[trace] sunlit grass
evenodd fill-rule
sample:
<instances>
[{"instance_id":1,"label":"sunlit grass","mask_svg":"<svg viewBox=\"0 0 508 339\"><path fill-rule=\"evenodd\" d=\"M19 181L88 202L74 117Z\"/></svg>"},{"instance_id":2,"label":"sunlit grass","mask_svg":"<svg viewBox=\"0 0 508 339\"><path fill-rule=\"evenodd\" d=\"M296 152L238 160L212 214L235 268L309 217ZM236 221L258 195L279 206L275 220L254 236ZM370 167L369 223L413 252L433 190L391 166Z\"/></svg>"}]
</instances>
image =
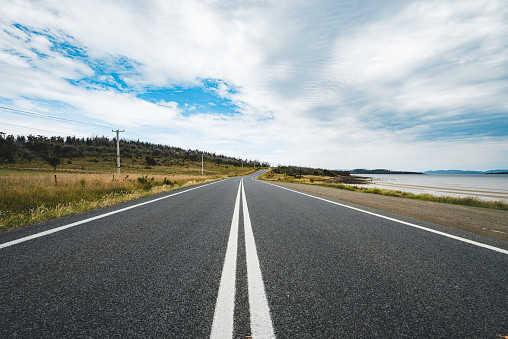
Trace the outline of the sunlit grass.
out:
<instances>
[{"instance_id":1,"label":"sunlit grass","mask_svg":"<svg viewBox=\"0 0 508 339\"><path fill-rule=\"evenodd\" d=\"M0 230L11 229L22 225L44 221L49 219L106 206L184 187L217 180L225 176L171 175L115 174L57 173L26 173L20 174L3 172L0 178Z\"/></svg>"}]
</instances>

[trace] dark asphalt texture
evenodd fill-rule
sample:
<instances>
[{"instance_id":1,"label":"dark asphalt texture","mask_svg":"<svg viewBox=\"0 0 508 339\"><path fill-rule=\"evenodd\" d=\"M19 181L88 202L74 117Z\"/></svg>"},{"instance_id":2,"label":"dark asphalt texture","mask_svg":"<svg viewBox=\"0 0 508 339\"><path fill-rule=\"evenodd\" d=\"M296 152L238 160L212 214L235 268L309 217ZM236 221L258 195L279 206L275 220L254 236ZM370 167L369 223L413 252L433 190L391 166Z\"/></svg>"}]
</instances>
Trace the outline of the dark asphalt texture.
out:
<instances>
[{"instance_id":1,"label":"dark asphalt texture","mask_svg":"<svg viewBox=\"0 0 508 339\"><path fill-rule=\"evenodd\" d=\"M244 184L258 254L276 338L499 338L497 334L508 335L508 255L472 245L308 197L246 177ZM241 178L232 178L0 250L0 338L207 338L210 333L237 190ZM241 217L238 247L234 338L249 336L249 312L243 225ZM11 240L138 203L137 201L56 220L0 234L0 244ZM480 242L493 245L490 239L479 237ZM424 227L429 223L412 221Z\"/></svg>"}]
</instances>

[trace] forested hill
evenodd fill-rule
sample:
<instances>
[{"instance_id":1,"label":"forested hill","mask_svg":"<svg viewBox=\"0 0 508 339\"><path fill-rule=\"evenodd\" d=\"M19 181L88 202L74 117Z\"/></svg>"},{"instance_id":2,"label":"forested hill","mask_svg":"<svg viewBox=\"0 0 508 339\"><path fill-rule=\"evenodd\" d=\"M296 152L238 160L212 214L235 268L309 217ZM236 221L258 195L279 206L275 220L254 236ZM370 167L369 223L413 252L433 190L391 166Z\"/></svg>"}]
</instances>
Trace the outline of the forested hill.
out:
<instances>
[{"instance_id":1,"label":"forested hill","mask_svg":"<svg viewBox=\"0 0 508 339\"><path fill-rule=\"evenodd\" d=\"M284 174L290 176L294 176L300 178L304 175L327 176L331 177L340 176L350 176L350 172L346 171L333 170L310 168L306 167L290 166L279 166L272 169L272 172L278 174Z\"/></svg>"},{"instance_id":2,"label":"forested hill","mask_svg":"<svg viewBox=\"0 0 508 339\"><path fill-rule=\"evenodd\" d=\"M73 136L61 137L50 137L29 135L23 136L6 135L0 132L0 164L23 162L30 162L34 160L41 160L55 167L62 163L70 163L76 159L85 158L90 162L98 162L103 161L116 162L116 140L104 136L100 137L77 138ZM202 154L205 162L229 166L243 166L256 167L268 167L270 164L254 160L244 160L208 152L204 152L197 150L187 150L177 147L138 141L120 139L120 145L122 162L136 163L140 165L153 166L161 166L184 165L188 162L201 162Z\"/></svg>"},{"instance_id":3,"label":"forested hill","mask_svg":"<svg viewBox=\"0 0 508 339\"><path fill-rule=\"evenodd\" d=\"M423 174L425 173L418 172L398 171L394 171L386 169L376 169L372 170L364 169L355 169L350 172L353 174Z\"/></svg>"}]
</instances>

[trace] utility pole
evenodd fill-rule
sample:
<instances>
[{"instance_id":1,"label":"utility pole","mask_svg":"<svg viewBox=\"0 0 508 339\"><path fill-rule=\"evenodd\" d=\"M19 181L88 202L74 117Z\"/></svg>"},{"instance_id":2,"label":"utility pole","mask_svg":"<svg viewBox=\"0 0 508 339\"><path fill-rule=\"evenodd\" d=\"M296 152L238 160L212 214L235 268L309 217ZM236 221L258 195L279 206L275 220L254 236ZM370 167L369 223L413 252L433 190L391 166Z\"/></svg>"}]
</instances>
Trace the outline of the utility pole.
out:
<instances>
[{"instance_id":1,"label":"utility pole","mask_svg":"<svg viewBox=\"0 0 508 339\"><path fill-rule=\"evenodd\" d=\"M121 130L121 131L118 128L116 131L114 130L111 131L114 132L116 132L116 136L117 150L117 171L119 175L120 173L120 155L119 138L119 134L120 132L125 132L125 130Z\"/></svg>"},{"instance_id":2,"label":"utility pole","mask_svg":"<svg viewBox=\"0 0 508 339\"><path fill-rule=\"evenodd\" d=\"M204 156L202 152L202 177L204 174L204 169L203 162L203 158Z\"/></svg>"}]
</instances>

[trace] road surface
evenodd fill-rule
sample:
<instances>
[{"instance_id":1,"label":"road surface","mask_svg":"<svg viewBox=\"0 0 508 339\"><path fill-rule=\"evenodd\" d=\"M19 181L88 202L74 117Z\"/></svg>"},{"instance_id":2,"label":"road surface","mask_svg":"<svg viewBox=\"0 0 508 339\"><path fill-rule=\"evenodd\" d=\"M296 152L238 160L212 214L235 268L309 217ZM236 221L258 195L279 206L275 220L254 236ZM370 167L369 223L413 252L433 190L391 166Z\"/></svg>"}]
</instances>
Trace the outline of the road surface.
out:
<instances>
[{"instance_id":1,"label":"road surface","mask_svg":"<svg viewBox=\"0 0 508 339\"><path fill-rule=\"evenodd\" d=\"M209 338L418 338L497 338L508 333L508 247L506 243L428 223L296 192L248 177L228 179L56 220L0 234L0 338Z\"/></svg>"}]
</instances>

